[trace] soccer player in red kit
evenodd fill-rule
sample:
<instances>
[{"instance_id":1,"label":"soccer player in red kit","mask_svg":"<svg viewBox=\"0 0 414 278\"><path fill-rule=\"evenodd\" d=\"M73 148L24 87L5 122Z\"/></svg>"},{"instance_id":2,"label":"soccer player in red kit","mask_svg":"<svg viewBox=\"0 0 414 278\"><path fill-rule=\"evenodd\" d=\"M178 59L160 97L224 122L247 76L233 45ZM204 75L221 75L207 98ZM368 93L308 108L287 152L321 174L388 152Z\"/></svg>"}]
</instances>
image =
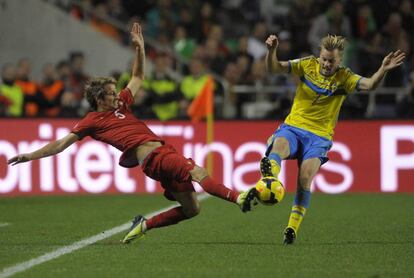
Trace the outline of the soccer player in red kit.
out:
<instances>
[{"instance_id":1,"label":"soccer player in red kit","mask_svg":"<svg viewBox=\"0 0 414 278\"><path fill-rule=\"evenodd\" d=\"M256 194L253 188L240 194L216 182L210 177L205 169L196 165L192 159L188 159L177 153L175 149L156 135L141 121L135 118L129 109L129 105L133 103L133 98L140 88L144 78L144 65L145 61L144 42L140 25L136 22L131 29L131 38L136 48L135 60L132 70L132 77L126 88L119 93L114 90L116 81L112 78L95 78L88 83L85 88L85 96L93 111L88 113L83 119L78 122L69 134L61 139L51 142L34 152L18 155L8 160L8 164L14 165L19 163L54 155L64 150L77 141L89 136L97 140L110 144L123 152L119 164L124 167L134 167L140 165L146 175L160 182L165 191L164 195L168 199L176 201L181 205L161 213L147 220L142 216L136 216L130 229L124 238L122 243L128 243L134 239L142 237L149 229L171 225L195 216L199 213L199 204L191 181L198 182L204 190L210 194L231 202L238 204L243 212L249 211Z\"/></svg>"}]
</instances>

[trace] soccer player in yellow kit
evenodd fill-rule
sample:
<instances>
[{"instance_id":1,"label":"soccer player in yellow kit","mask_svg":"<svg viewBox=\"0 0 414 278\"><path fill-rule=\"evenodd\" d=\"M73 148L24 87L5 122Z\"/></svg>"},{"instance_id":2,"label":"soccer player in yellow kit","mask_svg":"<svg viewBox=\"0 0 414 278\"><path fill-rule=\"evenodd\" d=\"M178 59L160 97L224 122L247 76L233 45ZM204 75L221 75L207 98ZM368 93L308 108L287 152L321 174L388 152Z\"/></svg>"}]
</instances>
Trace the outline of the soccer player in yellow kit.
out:
<instances>
[{"instance_id":1,"label":"soccer player in yellow kit","mask_svg":"<svg viewBox=\"0 0 414 278\"><path fill-rule=\"evenodd\" d=\"M380 67L371 77L363 77L354 73L349 69L341 66L342 56L345 44L345 38L340 36L328 35L321 40L319 57L312 56L288 61L279 61L277 57L278 38L274 35L270 35L265 42L268 49L266 64L268 72L275 73L292 73L301 78L297 88L291 112L269 139L266 152L260 163L260 170L263 177L270 176L278 177L282 159L298 159L299 171L296 193L287 227L284 232L284 244L291 244L295 241L299 228L309 204L311 194L310 190L311 182L322 164L328 161L327 154L332 145L332 139L340 108L347 95L352 93L356 90L365 91L375 89L388 71L401 65L405 58L405 54L399 50L390 53L384 58Z\"/></svg>"}]
</instances>

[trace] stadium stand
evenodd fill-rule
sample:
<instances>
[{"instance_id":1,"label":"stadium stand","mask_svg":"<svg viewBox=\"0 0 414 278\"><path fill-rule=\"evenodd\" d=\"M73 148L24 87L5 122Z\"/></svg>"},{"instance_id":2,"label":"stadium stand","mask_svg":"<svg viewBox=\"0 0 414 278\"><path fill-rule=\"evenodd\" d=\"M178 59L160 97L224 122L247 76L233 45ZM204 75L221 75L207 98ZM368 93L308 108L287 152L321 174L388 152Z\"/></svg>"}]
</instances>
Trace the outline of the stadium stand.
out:
<instances>
[{"instance_id":1,"label":"stadium stand","mask_svg":"<svg viewBox=\"0 0 414 278\"><path fill-rule=\"evenodd\" d=\"M73 1L69 0L51 0L43 2L77 20L86 28L92 27L95 32L99 32L123 47L130 47L127 30L132 22L138 20L144 27L147 45L147 56L153 63L160 55L167 56L168 71L177 88L183 88L183 80L190 75L193 60L203 61L205 71L213 76L216 82L215 99L216 104L215 113L217 119L266 119L285 118L293 98L296 81L293 77L266 74L263 58L266 52L264 41L268 34L275 33L280 37L279 57L285 60L315 54L317 43L324 34L333 33L346 36L349 42L344 59L344 65L363 75L370 76L380 64L384 55L393 49L401 49L407 53L407 62L396 71L389 74L377 90L369 94L363 93L353 95L347 99L341 113L341 118L414 118L413 107L414 61L411 48L414 39L412 35L414 26L413 1L407 0L388 1L358 0L331 1L321 0L250 1L244 0L222 1L184 1L162 0L155 1L103 0ZM20 113L12 112L13 105L2 105L3 116L41 117L55 116L74 117L82 116L88 108L80 100L82 84L89 78L83 63L95 63L82 53L72 52L55 64L57 75L56 80L65 85L58 97L44 97L44 81L27 79L15 82L23 89L24 97ZM145 110L141 104L155 98L148 97L152 93L144 91L136 100L136 115L143 118L156 118L157 114L150 109ZM114 77L120 79L120 87L129 74L115 69L109 69ZM186 102L184 91L174 93L174 101ZM182 111L174 117L163 117L170 119L186 117ZM8 61L1 61L1 67L6 68ZM151 66L147 76L154 76ZM10 61L17 67L21 61ZM52 111L57 104L62 107ZM27 91L36 87L36 92ZM148 103L150 108L157 103ZM62 68L68 72L60 74ZM8 95L0 92L4 99ZM43 66L51 62L45 60ZM2 86L8 85L2 80Z\"/></svg>"}]
</instances>

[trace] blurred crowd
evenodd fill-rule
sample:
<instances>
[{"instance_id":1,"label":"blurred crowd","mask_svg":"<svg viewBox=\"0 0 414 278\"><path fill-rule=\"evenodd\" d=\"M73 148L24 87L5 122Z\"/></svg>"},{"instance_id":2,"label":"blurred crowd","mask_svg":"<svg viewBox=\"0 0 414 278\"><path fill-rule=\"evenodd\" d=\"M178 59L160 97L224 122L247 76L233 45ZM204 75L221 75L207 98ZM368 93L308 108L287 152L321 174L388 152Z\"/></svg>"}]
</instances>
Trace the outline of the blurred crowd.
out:
<instances>
[{"instance_id":1,"label":"blurred crowd","mask_svg":"<svg viewBox=\"0 0 414 278\"><path fill-rule=\"evenodd\" d=\"M145 33L147 58L154 65L146 77L142 92L137 95L133 111L138 117L165 120L186 119L186 109L210 76L216 80L215 99L225 99L229 113L222 113L226 108L216 112L218 118L284 118L289 111L297 80L293 77L282 75L270 75L266 73L264 57L267 51L264 42L268 34L277 34L279 39L278 57L281 61L317 54L320 39L327 34L343 35L349 40L344 55L344 65L363 76L370 76L378 69L384 56L391 51L399 49L407 53L407 61L403 66L387 74L381 88L396 88L404 93L379 95L376 100L379 107L388 105L394 109L392 113L378 111L377 117L414 117L414 59L412 53L414 38L414 0L345 0L341 1L313 0L216 0L206 1L156 0L86 0L82 1L56 0L52 2L72 16L84 22L123 45L130 46L129 31L132 22L141 22ZM18 117L80 117L89 109L82 99L83 85L93 73L85 73L84 64L91 62L80 52L74 52L57 64L44 64L42 80L32 80L30 60L23 58L14 64L2 65L0 92L0 115ZM344 104L343 117L365 117L369 96L361 95L353 96ZM118 88L123 88L130 78L129 66L125 65L126 72L114 71L112 75L118 80ZM279 92L271 93L257 92L257 87L275 86ZM243 84L256 90L242 93L237 89Z\"/></svg>"}]
</instances>

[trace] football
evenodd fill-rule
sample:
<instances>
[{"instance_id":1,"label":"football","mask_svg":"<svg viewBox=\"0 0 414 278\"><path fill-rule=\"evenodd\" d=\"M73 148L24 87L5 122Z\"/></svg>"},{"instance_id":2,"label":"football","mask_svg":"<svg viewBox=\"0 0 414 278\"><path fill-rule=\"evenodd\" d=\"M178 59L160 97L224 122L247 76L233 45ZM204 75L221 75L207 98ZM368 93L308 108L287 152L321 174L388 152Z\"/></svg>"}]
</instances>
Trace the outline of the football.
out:
<instances>
[{"instance_id":1,"label":"football","mask_svg":"<svg viewBox=\"0 0 414 278\"><path fill-rule=\"evenodd\" d=\"M265 205L273 205L278 203L281 202L284 196L285 192L284 188L281 182L277 179L273 177L264 177L258 181L256 185L257 195L259 202Z\"/></svg>"}]
</instances>

